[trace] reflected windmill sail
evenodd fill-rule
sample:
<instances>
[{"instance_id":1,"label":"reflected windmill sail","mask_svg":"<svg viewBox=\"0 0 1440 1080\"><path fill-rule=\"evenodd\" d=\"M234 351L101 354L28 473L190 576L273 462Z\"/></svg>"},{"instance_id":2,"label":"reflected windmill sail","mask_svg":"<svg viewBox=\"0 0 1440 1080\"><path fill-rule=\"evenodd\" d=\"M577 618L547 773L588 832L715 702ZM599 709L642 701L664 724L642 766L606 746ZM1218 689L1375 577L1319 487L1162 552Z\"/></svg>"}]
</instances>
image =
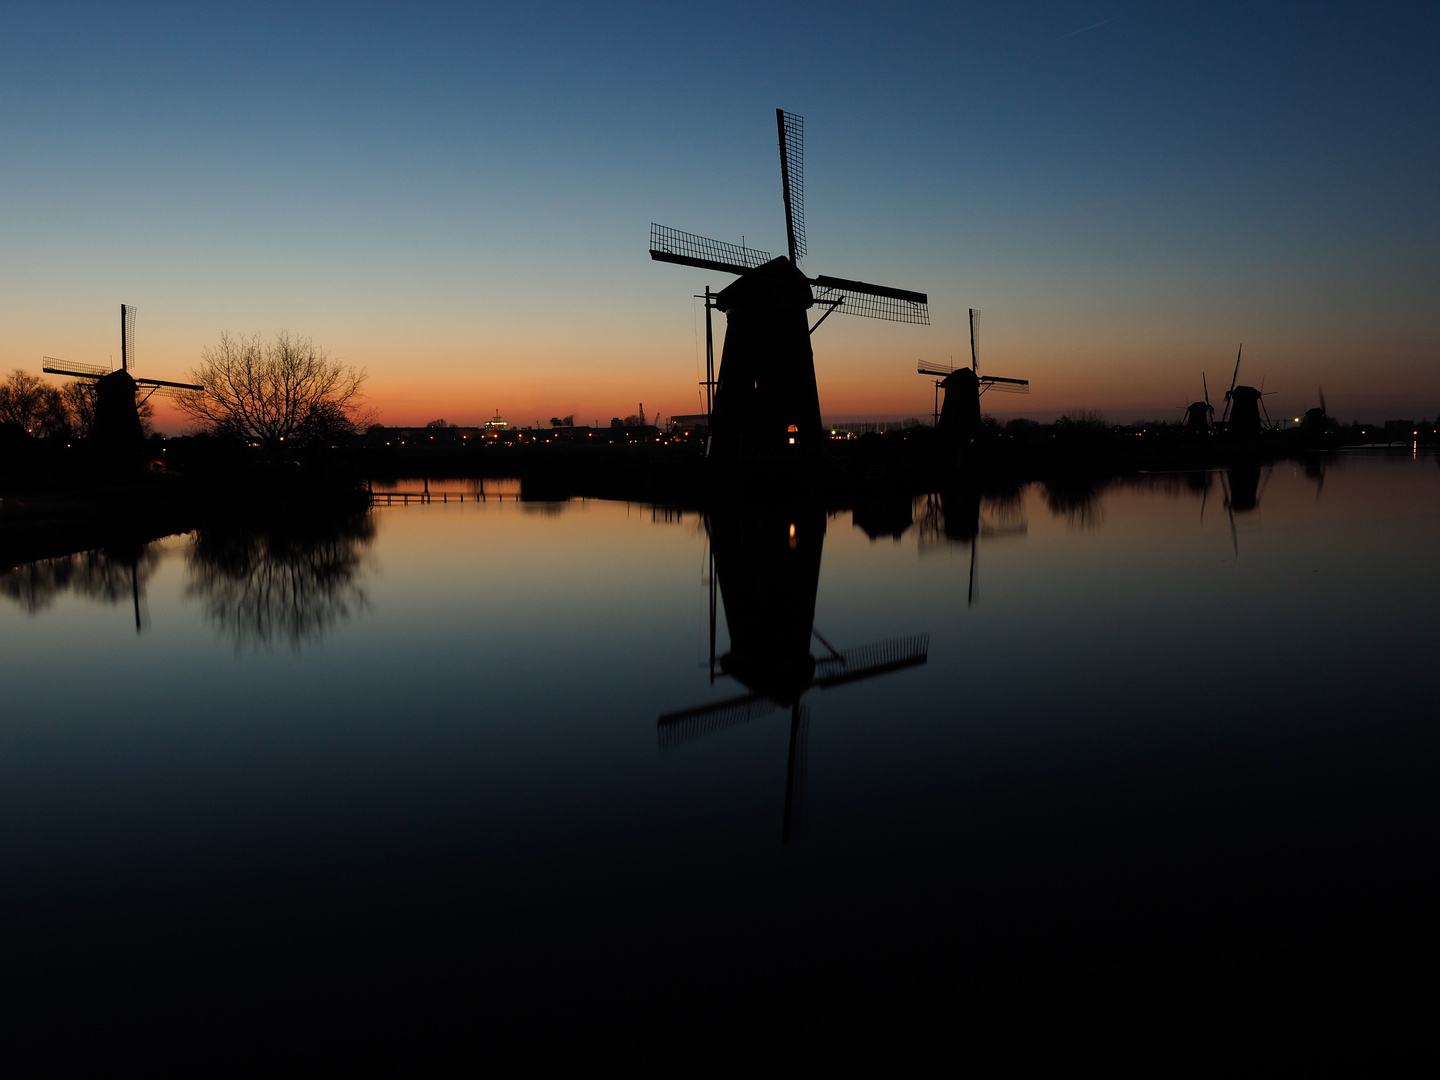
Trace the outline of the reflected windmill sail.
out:
<instances>
[{"instance_id":1,"label":"reflected windmill sail","mask_svg":"<svg viewBox=\"0 0 1440 1080\"><path fill-rule=\"evenodd\" d=\"M913 635L842 651L831 646L813 625L826 524L824 511L814 507L770 507L748 510L716 509L706 519L712 554L711 618L714 622L715 580L723 605L731 647L717 659L720 672L741 684L748 692L707 704L664 714L657 720L657 737L661 750L672 749L707 735L765 717L783 707L791 716L782 840L786 842L804 832L809 712L800 701L810 689L826 690L927 663L928 635ZM821 644L823 655L812 654L812 640ZM716 667L713 634L711 669Z\"/></svg>"},{"instance_id":2,"label":"reflected windmill sail","mask_svg":"<svg viewBox=\"0 0 1440 1080\"><path fill-rule=\"evenodd\" d=\"M367 606L363 585L365 552L374 537L374 524L367 514L308 524L300 529L225 528L200 530L188 555L191 575L185 594L200 601L206 614L223 635L233 639L237 648L266 646L282 640L294 648L320 638Z\"/></svg>"}]
</instances>

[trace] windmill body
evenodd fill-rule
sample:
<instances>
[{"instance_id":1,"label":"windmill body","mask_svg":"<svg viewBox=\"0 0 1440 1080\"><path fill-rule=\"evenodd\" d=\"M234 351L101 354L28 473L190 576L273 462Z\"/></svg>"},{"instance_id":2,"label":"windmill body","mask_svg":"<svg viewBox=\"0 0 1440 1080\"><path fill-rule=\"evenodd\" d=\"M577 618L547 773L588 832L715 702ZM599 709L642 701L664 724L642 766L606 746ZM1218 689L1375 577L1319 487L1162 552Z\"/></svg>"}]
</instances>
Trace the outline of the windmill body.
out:
<instances>
[{"instance_id":1,"label":"windmill body","mask_svg":"<svg viewBox=\"0 0 1440 1080\"><path fill-rule=\"evenodd\" d=\"M1204 400L1194 402L1187 407L1182 427L1187 431L1197 433L1208 433L1212 428L1213 408Z\"/></svg>"},{"instance_id":2,"label":"windmill body","mask_svg":"<svg viewBox=\"0 0 1440 1080\"><path fill-rule=\"evenodd\" d=\"M938 387L944 392L936 428L941 436L952 442L968 443L977 438L981 430L980 381L971 369L960 368L946 375L931 369L920 368L922 374L939 375Z\"/></svg>"},{"instance_id":3,"label":"windmill body","mask_svg":"<svg viewBox=\"0 0 1440 1080\"><path fill-rule=\"evenodd\" d=\"M705 381L715 391L711 409L709 455L721 460L767 462L796 457L823 444L824 437L810 336L832 312L903 322L929 324L926 294L822 275L810 277L799 266L807 251L803 206L803 117L776 109L783 197L789 254L771 258L768 252L686 233L651 223L650 252L652 259L735 274L737 280L714 296L706 291L707 347L713 336L710 326L712 308L726 314L727 328L718 377ZM825 311L812 325L808 313L816 307Z\"/></svg>"},{"instance_id":4,"label":"windmill body","mask_svg":"<svg viewBox=\"0 0 1440 1080\"><path fill-rule=\"evenodd\" d=\"M1265 428L1261 418L1261 391L1252 386L1238 385L1226 395L1229 406L1229 430L1232 434L1240 436L1256 436Z\"/></svg>"},{"instance_id":5,"label":"windmill body","mask_svg":"<svg viewBox=\"0 0 1440 1080\"><path fill-rule=\"evenodd\" d=\"M824 439L807 312L815 303L809 280L783 255L738 279L718 294L714 305L727 316L727 326L711 421L712 452L722 456L753 457L788 453L792 448L820 446Z\"/></svg>"},{"instance_id":6,"label":"windmill body","mask_svg":"<svg viewBox=\"0 0 1440 1080\"><path fill-rule=\"evenodd\" d=\"M123 367L95 380L95 409L91 437L94 444L106 451L120 453L139 448L143 443L144 435L138 411L137 398L138 383Z\"/></svg>"}]
</instances>

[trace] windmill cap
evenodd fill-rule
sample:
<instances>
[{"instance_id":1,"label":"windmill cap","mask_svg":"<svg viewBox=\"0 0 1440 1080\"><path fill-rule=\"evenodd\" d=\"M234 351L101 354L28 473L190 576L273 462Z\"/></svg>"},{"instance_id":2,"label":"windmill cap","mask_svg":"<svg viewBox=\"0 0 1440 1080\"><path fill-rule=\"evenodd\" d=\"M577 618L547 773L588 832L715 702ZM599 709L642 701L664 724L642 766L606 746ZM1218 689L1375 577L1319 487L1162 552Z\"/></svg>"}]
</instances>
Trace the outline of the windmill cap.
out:
<instances>
[{"instance_id":1,"label":"windmill cap","mask_svg":"<svg viewBox=\"0 0 1440 1080\"><path fill-rule=\"evenodd\" d=\"M716 307L725 313L737 308L811 307L815 302L808 278L785 256L779 256L743 275L717 294Z\"/></svg>"}]
</instances>

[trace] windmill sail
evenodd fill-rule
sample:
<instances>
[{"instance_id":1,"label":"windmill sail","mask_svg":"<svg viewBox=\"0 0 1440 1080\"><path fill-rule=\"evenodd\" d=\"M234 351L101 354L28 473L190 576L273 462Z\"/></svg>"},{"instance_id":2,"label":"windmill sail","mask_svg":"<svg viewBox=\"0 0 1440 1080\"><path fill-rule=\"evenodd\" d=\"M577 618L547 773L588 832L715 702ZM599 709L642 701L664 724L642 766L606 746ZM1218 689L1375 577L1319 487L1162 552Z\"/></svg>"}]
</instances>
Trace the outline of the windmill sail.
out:
<instances>
[{"instance_id":1,"label":"windmill sail","mask_svg":"<svg viewBox=\"0 0 1440 1080\"><path fill-rule=\"evenodd\" d=\"M804 214L803 177L803 117L776 108L782 179L782 191L786 216L790 259L796 263L807 255Z\"/></svg>"},{"instance_id":2,"label":"windmill sail","mask_svg":"<svg viewBox=\"0 0 1440 1080\"><path fill-rule=\"evenodd\" d=\"M650 233L650 254L653 259L741 275L771 261L772 256L768 252L711 239L652 223Z\"/></svg>"},{"instance_id":3,"label":"windmill sail","mask_svg":"<svg viewBox=\"0 0 1440 1080\"><path fill-rule=\"evenodd\" d=\"M773 712L776 707L772 700L753 694L748 694L700 706L665 714L657 721L657 734L661 750L672 749L713 733L744 724Z\"/></svg>"},{"instance_id":4,"label":"windmill sail","mask_svg":"<svg viewBox=\"0 0 1440 1080\"><path fill-rule=\"evenodd\" d=\"M1008 393L1029 394L1029 380L1015 379L991 376L981 376L977 379L981 386L981 393L991 389L1002 392Z\"/></svg>"},{"instance_id":5,"label":"windmill sail","mask_svg":"<svg viewBox=\"0 0 1440 1080\"><path fill-rule=\"evenodd\" d=\"M928 294L823 275L811 279L814 295L817 302L841 301L837 310L846 314L904 323L929 324Z\"/></svg>"},{"instance_id":6,"label":"windmill sail","mask_svg":"<svg viewBox=\"0 0 1440 1080\"><path fill-rule=\"evenodd\" d=\"M106 366L68 362L52 357L42 357L42 372L84 378L97 378L110 374L112 369Z\"/></svg>"},{"instance_id":7,"label":"windmill sail","mask_svg":"<svg viewBox=\"0 0 1440 1080\"><path fill-rule=\"evenodd\" d=\"M135 328L137 309L134 305L121 304L121 322L122 340L121 344L122 364L122 370L127 370L135 363Z\"/></svg>"},{"instance_id":8,"label":"windmill sail","mask_svg":"<svg viewBox=\"0 0 1440 1080\"><path fill-rule=\"evenodd\" d=\"M924 664L928 661L929 634L923 634L886 640L847 650L838 656L818 660L812 685L825 689Z\"/></svg>"}]
</instances>

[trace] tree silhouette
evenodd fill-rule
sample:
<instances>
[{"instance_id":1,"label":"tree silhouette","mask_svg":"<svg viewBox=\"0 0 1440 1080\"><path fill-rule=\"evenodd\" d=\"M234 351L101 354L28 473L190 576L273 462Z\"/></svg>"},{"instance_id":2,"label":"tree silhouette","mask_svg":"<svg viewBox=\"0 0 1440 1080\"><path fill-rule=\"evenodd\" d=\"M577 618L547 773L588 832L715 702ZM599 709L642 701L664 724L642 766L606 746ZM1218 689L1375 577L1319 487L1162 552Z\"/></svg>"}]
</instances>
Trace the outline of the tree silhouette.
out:
<instances>
[{"instance_id":1,"label":"tree silhouette","mask_svg":"<svg viewBox=\"0 0 1440 1080\"><path fill-rule=\"evenodd\" d=\"M374 525L367 515L360 515L281 529L231 528L201 529L188 555L191 576L185 595L200 600L208 618L240 647L266 647L281 639L297 650L306 642L320 637L368 605L362 584L364 552L374 537Z\"/></svg>"},{"instance_id":2,"label":"tree silhouette","mask_svg":"<svg viewBox=\"0 0 1440 1080\"><path fill-rule=\"evenodd\" d=\"M200 365L191 371L191 380L204 388L200 391L180 391L174 399L185 413L213 433L265 444L321 442L362 429L372 419L362 407L365 372L333 358L308 337L291 336L283 330L267 343L258 334L249 338L222 334L218 347L204 349Z\"/></svg>"}]
</instances>

